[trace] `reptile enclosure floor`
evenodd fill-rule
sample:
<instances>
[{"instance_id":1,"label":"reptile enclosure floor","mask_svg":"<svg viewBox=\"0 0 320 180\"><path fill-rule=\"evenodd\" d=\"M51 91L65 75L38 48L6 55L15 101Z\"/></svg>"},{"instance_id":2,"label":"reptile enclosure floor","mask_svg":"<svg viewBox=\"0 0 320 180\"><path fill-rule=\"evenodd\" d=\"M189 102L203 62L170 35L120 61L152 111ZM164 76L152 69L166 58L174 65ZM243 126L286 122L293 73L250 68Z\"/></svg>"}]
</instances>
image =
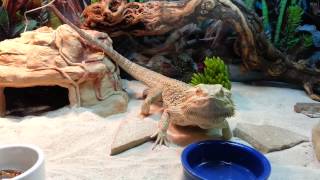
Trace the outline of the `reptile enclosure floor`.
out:
<instances>
[{"instance_id":1,"label":"reptile enclosure floor","mask_svg":"<svg viewBox=\"0 0 320 180\"><path fill-rule=\"evenodd\" d=\"M37 145L43 149L45 154L47 179L53 180L104 179L146 179L150 180L167 179L181 179L182 171L180 156L183 148L172 144L168 147L163 146L153 151L151 150L153 143L149 142L115 156L109 155L112 138L121 120L134 117L138 117L142 100L137 97L142 94L143 86L137 82L125 82L124 88L129 92L130 98L127 112L103 118L93 113L90 109L82 108L71 109L66 107L46 113L41 116L30 116L21 118L9 116L0 119L0 140L1 144L20 143L29 143ZM236 105L236 115L228 121L233 130L238 123L261 124L268 124L290 130L310 138L311 134L311 128L318 122L320 118L310 118L302 114L294 113L293 106L298 102L313 102L305 95L305 91L282 88L251 86L239 83L232 83L233 99ZM311 142L304 142L292 148L267 154L272 166L271 180L281 180L285 179L296 180L318 180L320 176L320 164L315 157ZM158 121L160 117L160 112L156 112L148 118Z\"/></svg>"}]
</instances>

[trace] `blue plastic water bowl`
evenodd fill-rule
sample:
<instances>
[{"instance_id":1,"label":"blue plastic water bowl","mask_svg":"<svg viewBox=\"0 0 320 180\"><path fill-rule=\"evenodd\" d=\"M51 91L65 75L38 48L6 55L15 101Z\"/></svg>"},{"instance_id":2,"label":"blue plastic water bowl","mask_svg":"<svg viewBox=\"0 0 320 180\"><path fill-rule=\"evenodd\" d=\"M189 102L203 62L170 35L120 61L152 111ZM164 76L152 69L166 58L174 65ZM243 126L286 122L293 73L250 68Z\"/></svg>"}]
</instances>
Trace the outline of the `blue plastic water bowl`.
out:
<instances>
[{"instance_id":1,"label":"blue plastic water bowl","mask_svg":"<svg viewBox=\"0 0 320 180\"><path fill-rule=\"evenodd\" d=\"M264 180L268 179L271 171L271 167L269 162L265 156L258 151L248 146L239 143L228 141L221 141L210 140L206 141L202 141L188 145L184 150L181 157L182 164L184 168L184 179L193 180L205 179L222 180Z\"/></svg>"}]
</instances>

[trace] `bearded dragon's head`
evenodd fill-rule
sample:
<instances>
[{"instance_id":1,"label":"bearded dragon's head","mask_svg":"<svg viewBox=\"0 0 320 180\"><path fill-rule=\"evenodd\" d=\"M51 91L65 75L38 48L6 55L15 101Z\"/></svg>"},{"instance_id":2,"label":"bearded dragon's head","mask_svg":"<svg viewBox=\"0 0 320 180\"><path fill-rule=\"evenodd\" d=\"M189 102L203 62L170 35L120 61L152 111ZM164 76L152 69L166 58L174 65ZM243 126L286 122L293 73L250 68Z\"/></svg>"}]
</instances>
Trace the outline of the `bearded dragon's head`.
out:
<instances>
[{"instance_id":1,"label":"bearded dragon's head","mask_svg":"<svg viewBox=\"0 0 320 180\"><path fill-rule=\"evenodd\" d=\"M204 129L209 129L222 122L228 117L234 115L234 106L233 102L231 98L231 92L220 84L214 85L199 84L186 92L186 100L181 107L183 113L187 119L189 121Z\"/></svg>"}]
</instances>

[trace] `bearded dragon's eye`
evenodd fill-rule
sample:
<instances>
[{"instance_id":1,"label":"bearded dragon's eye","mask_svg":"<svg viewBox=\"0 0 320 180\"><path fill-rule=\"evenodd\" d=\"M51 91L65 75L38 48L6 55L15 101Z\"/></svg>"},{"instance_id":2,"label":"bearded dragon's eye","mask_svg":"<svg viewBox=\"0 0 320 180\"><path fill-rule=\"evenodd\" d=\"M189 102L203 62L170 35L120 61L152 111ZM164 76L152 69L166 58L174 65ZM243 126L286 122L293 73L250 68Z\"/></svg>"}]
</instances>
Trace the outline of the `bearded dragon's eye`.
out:
<instances>
[{"instance_id":1,"label":"bearded dragon's eye","mask_svg":"<svg viewBox=\"0 0 320 180\"><path fill-rule=\"evenodd\" d=\"M201 95L202 93L202 89L198 88L196 90L196 95Z\"/></svg>"}]
</instances>

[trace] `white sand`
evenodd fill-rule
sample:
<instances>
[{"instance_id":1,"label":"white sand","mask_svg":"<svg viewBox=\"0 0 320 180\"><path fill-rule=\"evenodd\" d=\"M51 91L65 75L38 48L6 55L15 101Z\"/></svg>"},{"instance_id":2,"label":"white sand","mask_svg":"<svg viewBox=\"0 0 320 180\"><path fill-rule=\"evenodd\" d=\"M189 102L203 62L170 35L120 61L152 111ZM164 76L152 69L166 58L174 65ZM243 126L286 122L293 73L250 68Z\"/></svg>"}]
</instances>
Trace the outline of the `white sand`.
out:
<instances>
[{"instance_id":1,"label":"white sand","mask_svg":"<svg viewBox=\"0 0 320 180\"><path fill-rule=\"evenodd\" d=\"M77 180L86 179L98 180L103 179L181 179L182 168L180 162L180 156L182 148L172 145L168 148L164 147L151 151L152 143L148 143L116 156L109 156L111 141L121 119L138 117L139 109L142 101L135 98L142 93L142 86L129 81L127 90L132 94L127 113L120 114L105 118L100 117L83 108L74 109L64 108L44 114L43 116L18 118L12 117L0 118L0 144L29 143L37 145L45 151L47 179L73 179ZM303 91L282 88L260 87L255 87L233 82L233 95L236 105L237 112L235 117L231 118L229 122L234 129L237 122L244 122L258 124L268 124L285 128L310 137L312 127L319 119L312 119L300 114L296 114L293 110L293 105L297 102L311 102ZM316 179L320 177L320 164L315 158L311 143L307 142L287 150L267 154L272 164L272 170L271 179ZM160 111L148 118L159 120Z\"/></svg>"}]
</instances>

